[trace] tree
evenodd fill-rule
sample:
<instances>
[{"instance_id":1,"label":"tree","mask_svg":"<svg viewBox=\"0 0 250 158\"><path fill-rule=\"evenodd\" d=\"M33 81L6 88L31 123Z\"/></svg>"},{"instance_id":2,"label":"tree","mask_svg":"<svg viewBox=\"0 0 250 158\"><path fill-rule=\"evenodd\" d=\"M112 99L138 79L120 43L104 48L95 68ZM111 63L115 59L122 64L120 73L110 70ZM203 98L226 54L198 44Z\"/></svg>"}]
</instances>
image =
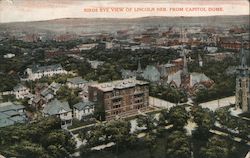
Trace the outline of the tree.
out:
<instances>
[{"instance_id":1,"label":"tree","mask_svg":"<svg viewBox=\"0 0 250 158\"><path fill-rule=\"evenodd\" d=\"M235 151L235 146L229 143L228 140L220 138L219 136L212 136L208 141L206 147L202 147L200 153L201 151L201 155L205 158L228 158L231 153Z\"/></svg>"},{"instance_id":2,"label":"tree","mask_svg":"<svg viewBox=\"0 0 250 158\"><path fill-rule=\"evenodd\" d=\"M96 126L93 130L89 131L87 135L85 134L80 134L81 139L86 139L87 141L87 146L85 147L81 147L85 150L81 153L86 154L84 151L88 151L87 147L91 148L92 147L97 145L106 144L104 143L114 142L115 144L115 153L117 157L118 155L120 150L130 146L136 141L136 136L132 134L130 134L131 125L130 122L122 120L113 120L104 125L102 124Z\"/></svg>"},{"instance_id":3,"label":"tree","mask_svg":"<svg viewBox=\"0 0 250 158\"><path fill-rule=\"evenodd\" d=\"M58 158L63 157L67 157L74 152L76 144L74 140L71 135L67 134L61 129L60 124L60 119L52 117L47 117L35 123L23 125L24 124L5 127L0 129L0 152L8 157L32 157L30 158L36 157L40 158L47 157Z\"/></svg>"},{"instance_id":4,"label":"tree","mask_svg":"<svg viewBox=\"0 0 250 158\"><path fill-rule=\"evenodd\" d=\"M231 118L230 113L227 109L222 108L215 111L215 117L218 122L224 127L227 125Z\"/></svg>"},{"instance_id":5,"label":"tree","mask_svg":"<svg viewBox=\"0 0 250 158\"><path fill-rule=\"evenodd\" d=\"M57 98L60 100L64 100L68 101L68 102L71 107L75 104L81 101L81 99L78 95L78 91L76 90L69 89L67 86L63 86L57 91L56 95L57 93Z\"/></svg>"},{"instance_id":6,"label":"tree","mask_svg":"<svg viewBox=\"0 0 250 158\"><path fill-rule=\"evenodd\" d=\"M192 106L191 111L192 117L193 115L193 120L197 125L198 126L195 132L195 135L203 139L207 139L209 135L209 130L213 127L215 122L213 112L206 108L206 109L201 108L203 107L197 106Z\"/></svg>"},{"instance_id":7,"label":"tree","mask_svg":"<svg viewBox=\"0 0 250 158\"><path fill-rule=\"evenodd\" d=\"M189 158L191 157L191 153L189 137L185 135L186 134L181 131L175 131L171 133L166 140L166 157L171 158Z\"/></svg>"},{"instance_id":8,"label":"tree","mask_svg":"<svg viewBox=\"0 0 250 158\"><path fill-rule=\"evenodd\" d=\"M152 130L156 129L156 128L158 124L158 122L156 118L152 115L147 115L143 116L145 115L140 115L139 117L138 115L137 122L138 127L143 127L147 128L145 129L148 133L148 131L152 131Z\"/></svg>"},{"instance_id":9,"label":"tree","mask_svg":"<svg viewBox=\"0 0 250 158\"><path fill-rule=\"evenodd\" d=\"M156 146L156 133L152 132L147 132L145 136L143 137L143 141L147 147L149 151L150 158L153 158L154 157L153 152L155 150Z\"/></svg>"},{"instance_id":10,"label":"tree","mask_svg":"<svg viewBox=\"0 0 250 158\"><path fill-rule=\"evenodd\" d=\"M48 155L47 154L47 153L42 146L34 143L32 143L28 141L23 141L19 144L14 146L13 148L17 155L19 155L16 157L20 157L33 158L35 157L40 158L46 158L50 156Z\"/></svg>"},{"instance_id":11,"label":"tree","mask_svg":"<svg viewBox=\"0 0 250 158\"><path fill-rule=\"evenodd\" d=\"M174 128L179 130L183 130L184 126L186 125L189 118L189 114L186 110L184 106L174 106L176 107L172 107L169 112L168 119L169 123L173 124L173 126Z\"/></svg>"}]
</instances>

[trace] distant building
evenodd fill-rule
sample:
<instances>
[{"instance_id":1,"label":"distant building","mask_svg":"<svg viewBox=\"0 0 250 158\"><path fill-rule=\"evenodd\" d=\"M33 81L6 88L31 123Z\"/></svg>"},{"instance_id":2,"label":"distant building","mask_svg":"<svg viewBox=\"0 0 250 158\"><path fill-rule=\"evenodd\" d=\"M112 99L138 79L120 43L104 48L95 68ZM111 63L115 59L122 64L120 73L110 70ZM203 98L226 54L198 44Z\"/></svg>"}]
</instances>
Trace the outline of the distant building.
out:
<instances>
[{"instance_id":1,"label":"distant building","mask_svg":"<svg viewBox=\"0 0 250 158\"><path fill-rule=\"evenodd\" d=\"M90 50L96 48L98 45L98 43L93 43L89 44L82 44L77 46L77 47L80 51L85 50Z\"/></svg>"},{"instance_id":2,"label":"distant building","mask_svg":"<svg viewBox=\"0 0 250 158\"><path fill-rule=\"evenodd\" d=\"M79 120L88 119L92 117L94 113L94 111L95 103L90 101L82 101L84 102L80 102L74 105L73 106L73 117Z\"/></svg>"},{"instance_id":3,"label":"distant building","mask_svg":"<svg viewBox=\"0 0 250 158\"><path fill-rule=\"evenodd\" d=\"M204 49L205 52L210 53L215 53L219 50L218 49L217 47L210 46L206 46Z\"/></svg>"},{"instance_id":4,"label":"distant building","mask_svg":"<svg viewBox=\"0 0 250 158\"><path fill-rule=\"evenodd\" d=\"M136 71L134 71L122 69L121 72L122 78L125 79L131 78L135 78L137 75Z\"/></svg>"},{"instance_id":5,"label":"distant building","mask_svg":"<svg viewBox=\"0 0 250 158\"><path fill-rule=\"evenodd\" d=\"M60 118L61 122L62 129L68 126L72 125L72 110L69 105L67 101L62 102L56 99L54 99L46 105L42 111L44 117L51 116L55 116Z\"/></svg>"},{"instance_id":6,"label":"distant building","mask_svg":"<svg viewBox=\"0 0 250 158\"><path fill-rule=\"evenodd\" d=\"M27 119L25 112L25 107L23 105L15 103L9 102L3 102L5 103L0 103L0 127L4 127L16 124L17 123L25 123Z\"/></svg>"},{"instance_id":7,"label":"distant building","mask_svg":"<svg viewBox=\"0 0 250 158\"><path fill-rule=\"evenodd\" d=\"M237 69L236 86L236 105L235 103L236 108L238 108L242 109L243 112L250 112L250 69L247 65L247 59L246 54L243 48L243 44L241 47L241 64Z\"/></svg>"},{"instance_id":8,"label":"distant building","mask_svg":"<svg viewBox=\"0 0 250 158\"><path fill-rule=\"evenodd\" d=\"M7 59L9 59L15 57L15 54L9 53L7 55L6 53L3 57Z\"/></svg>"},{"instance_id":9,"label":"distant building","mask_svg":"<svg viewBox=\"0 0 250 158\"><path fill-rule=\"evenodd\" d=\"M92 60L87 60L88 62L91 66L91 68L96 69L97 69L97 67L102 65L105 63L103 61L99 61L95 60L91 61Z\"/></svg>"},{"instance_id":10,"label":"distant building","mask_svg":"<svg viewBox=\"0 0 250 158\"><path fill-rule=\"evenodd\" d=\"M27 76L28 74L27 78L22 79L24 80L36 80L46 76L49 77L59 74L67 74L68 72L62 68L61 64L56 64L54 65L45 66L37 67L38 66L31 68L27 68L26 70Z\"/></svg>"},{"instance_id":11,"label":"distant building","mask_svg":"<svg viewBox=\"0 0 250 158\"><path fill-rule=\"evenodd\" d=\"M101 118L108 120L113 119L116 117L125 117L129 115L138 113L138 110L144 110L148 107L149 103L148 104L149 94L149 83L144 81L140 81L135 79L127 79L123 80L119 80L111 82L97 84L89 86L89 100L93 102L96 102L96 108L99 113L103 113L105 118Z\"/></svg>"},{"instance_id":12,"label":"distant building","mask_svg":"<svg viewBox=\"0 0 250 158\"><path fill-rule=\"evenodd\" d=\"M205 54L206 61L207 60L218 61L222 61L227 58L231 58L234 57L234 53L230 52L222 52L224 53L219 53Z\"/></svg>"}]
</instances>

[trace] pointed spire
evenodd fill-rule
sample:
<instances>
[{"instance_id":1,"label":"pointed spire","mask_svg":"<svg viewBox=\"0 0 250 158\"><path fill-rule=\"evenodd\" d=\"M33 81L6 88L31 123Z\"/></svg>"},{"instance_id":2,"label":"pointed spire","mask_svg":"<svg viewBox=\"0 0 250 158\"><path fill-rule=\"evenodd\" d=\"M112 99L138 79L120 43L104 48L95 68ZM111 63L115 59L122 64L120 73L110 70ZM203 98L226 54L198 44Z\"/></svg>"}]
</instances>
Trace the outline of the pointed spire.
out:
<instances>
[{"instance_id":1,"label":"pointed spire","mask_svg":"<svg viewBox=\"0 0 250 158\"><path fill-rule=\"evenodd\" d=\"M137 72L139 73L143 72L142 71L140 60L140 56L138 60L138 65Z\"/></svg>"},{"instance_id":2,"label":"pointed spire","mask_svg":"<svg viewBox=\"0 0 250 158\"><path fill-rule=\"evenodd\" d=\"M188 74L188 70L187 61L186 54L187 53L183 52L183 75L187 75Z\"/></svg>"},{"instance_id":3,"label":"pointed spire","mask_svg":"<svg viewBox=\"0 0 250 158\"><path fill-rule=\"evenodd\" d=\"M241 66L244 67L246 66L246 56L243 46L243 40L241 40L241 58L240 56L241 60L240 58L241 64Z\"/></svg>"}]
</instances>

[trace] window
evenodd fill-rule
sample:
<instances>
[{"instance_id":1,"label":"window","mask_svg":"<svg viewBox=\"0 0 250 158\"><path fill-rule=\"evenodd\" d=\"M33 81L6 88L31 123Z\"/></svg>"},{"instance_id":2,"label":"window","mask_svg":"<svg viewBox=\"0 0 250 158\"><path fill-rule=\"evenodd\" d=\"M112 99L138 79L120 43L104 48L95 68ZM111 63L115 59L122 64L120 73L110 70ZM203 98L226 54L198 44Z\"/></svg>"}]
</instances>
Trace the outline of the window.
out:
<instances>
[{"instance_id":1,"label":"window","mask_svg":"<svg viewBox=\"0 0 250 158\"><path fill-rule=\"evenodd\" d=\"M120 105L114 105L116 106L112 106L112 109L120 108L122 106Z\"/></svg>"}]
</instances>

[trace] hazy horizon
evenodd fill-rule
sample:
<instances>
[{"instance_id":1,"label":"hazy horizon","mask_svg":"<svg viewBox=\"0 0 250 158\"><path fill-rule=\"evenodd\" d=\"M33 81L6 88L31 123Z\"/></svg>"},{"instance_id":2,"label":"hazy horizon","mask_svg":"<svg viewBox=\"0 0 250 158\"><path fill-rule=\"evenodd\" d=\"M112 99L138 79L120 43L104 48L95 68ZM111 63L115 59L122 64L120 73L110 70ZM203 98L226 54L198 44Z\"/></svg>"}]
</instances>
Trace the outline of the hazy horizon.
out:
<instances>
[{"instance_id":1,"label":"hazy horizon","mask_svg":"<svg viewBox=\"0 0 250 158\"><path fill-rule=\"evenodd\" d=\"M140 0L135 2L128 0L97 0L93 1L69 0L45 0L41 1L35 0L0 0L0 23L22 22L39 21L43 21L59 19L68 18L86 18L90 19L95 18L108 18L129 19L145 17L177 17L182 16L189 17L212 16L226 16L249 15L249 2L246 0L240 0L236 1L232 0L221 0L217 1L213 0L208 1L196 0L160 0L156 1L146 0ZM191 12L185 11L156 11L146 11L138 12L140 11L126 12L87 12L83 10L91 8L95 9L102 8L119 8L132 8L136 10L138 8L157 8L164 7L168 9L171 8L212 8L216 7L219 8L223 8L223 11L218 12L200 11L195 11Z\"/></svg>"}]
</instances>

